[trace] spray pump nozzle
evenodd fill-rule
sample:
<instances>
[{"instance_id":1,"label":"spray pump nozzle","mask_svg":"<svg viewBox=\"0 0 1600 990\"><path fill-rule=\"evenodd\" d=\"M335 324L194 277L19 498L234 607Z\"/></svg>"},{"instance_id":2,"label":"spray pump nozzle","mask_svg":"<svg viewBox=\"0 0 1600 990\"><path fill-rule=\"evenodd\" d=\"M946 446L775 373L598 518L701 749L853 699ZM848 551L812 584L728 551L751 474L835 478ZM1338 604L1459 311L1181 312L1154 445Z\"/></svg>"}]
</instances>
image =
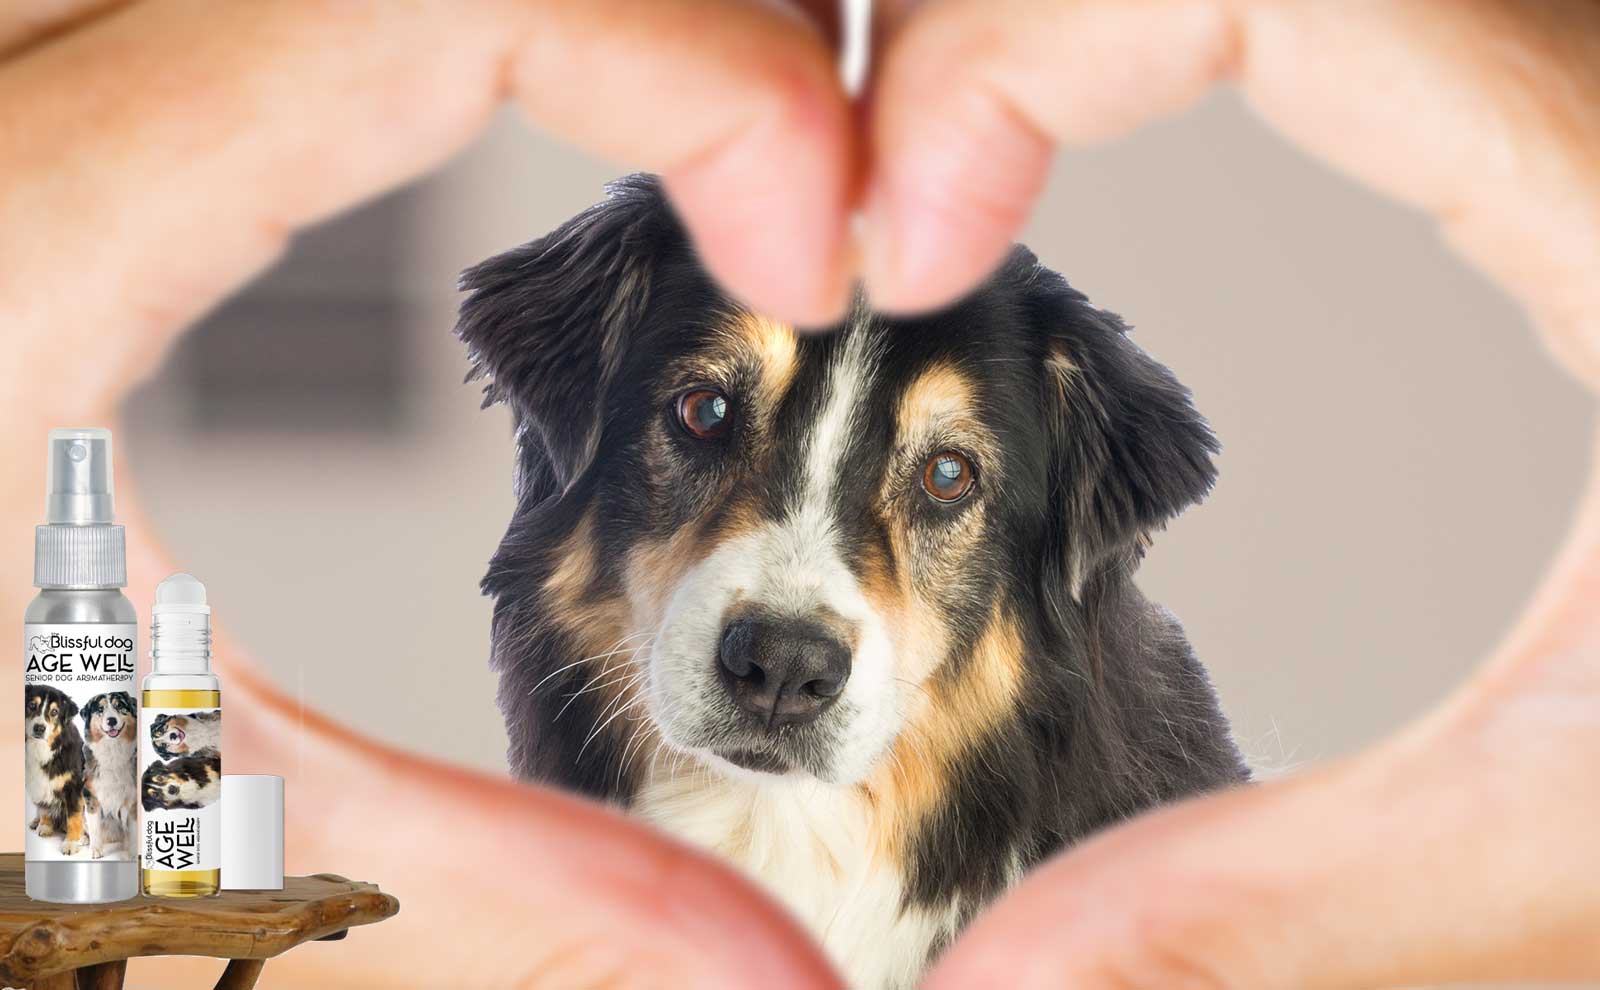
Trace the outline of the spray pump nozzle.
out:
<instances>
[{"instance_id":1,"label":"spray pump nozzle","mask_svg":"<svg viewBox=\"0 0 1600 990\"><path fill-rule=\"evenodd\" d=\"M114 502L111 434L109 430L98 428L52 429L49 434L48 478L46 524L107 525L114 523Z\"/></svg>"}]
</instances>

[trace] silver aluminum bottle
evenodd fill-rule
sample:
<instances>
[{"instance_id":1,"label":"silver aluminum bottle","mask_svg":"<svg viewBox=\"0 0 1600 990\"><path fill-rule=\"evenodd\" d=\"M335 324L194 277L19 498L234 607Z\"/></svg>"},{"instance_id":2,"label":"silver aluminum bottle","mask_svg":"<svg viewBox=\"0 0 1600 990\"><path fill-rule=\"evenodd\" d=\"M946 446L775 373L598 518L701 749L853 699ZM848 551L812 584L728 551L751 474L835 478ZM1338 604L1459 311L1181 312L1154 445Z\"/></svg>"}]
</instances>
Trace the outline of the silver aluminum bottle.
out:
<instances>
[{"instance_id":1,"label":"silver aluminum bottle","mask_svg":"<svg viewBox=\"0 0 1600 990\"><path fill-rule=\"evenodd\" d=\"M26 609L24 650L32 671L35 633L52 628L69 636L76 634L103 640L117 639L115 668L104 641L92 647L104 665L93 684L63 682L63 687L79 694L132 690L137 672L129 671L123 684L122 665L136 664L137 609L119 590L126 585L125 541L122 527L113 523L110 431L95 429L51 430L47 522L36 530L35 586L41 590ZM73 858L28 858L25 865L26 894L35 899L68 903L112 902L133 897L139 892L139 870L133 834L126 834L119 845L104 849L97 858L86 844ZM137 722L116 726L117 732L137 733ZM86 723L80 714L75 721L80 734ZM35 813L31 799L25 799L30 818ZM29 834L30 849L35 840L36 827ZM48 651L48 641L37 644Z\"/></svg>"}]
</instances>

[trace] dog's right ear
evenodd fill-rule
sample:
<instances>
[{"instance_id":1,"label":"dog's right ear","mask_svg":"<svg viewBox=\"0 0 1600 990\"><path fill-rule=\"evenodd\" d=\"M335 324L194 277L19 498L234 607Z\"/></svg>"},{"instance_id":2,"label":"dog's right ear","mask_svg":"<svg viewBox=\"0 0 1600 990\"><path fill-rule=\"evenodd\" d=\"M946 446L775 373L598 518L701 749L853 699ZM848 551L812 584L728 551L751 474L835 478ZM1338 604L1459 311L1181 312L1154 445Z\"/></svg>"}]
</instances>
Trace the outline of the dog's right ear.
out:
<instances>
[{"instance_id":1,"label":"dog's right ear","mask_svg":"<svg viewBox=\"0 0 1600 990\"><path fill-rule=\"evenodd\" d=\"M1059 511L1048 551L1049 571L1074 600L1098 574L1137 563L1152 533L1209 492L1217 473L1212 459L1220 448L1208 424L1195 407L1189 392L1168 370L1132 342L1121 318L1097 308L1057 274L1040 267L1030 252L1019 248L1008 263L1026 282L1030 307L1046 339L1044 364L1045 422L1053 454L1051 492Z\"/></svg>"},{"instance_id":2,"label":"dog's right ear","mask_svg":"<svg viewBox=\"0 0 1600 990\"><path fill-rule=\"evenodd\" d=\"M512 407L524 455L541 454L559 489L566 489L592 461L601 434L607 390L651 294L656 263L663 249L685 238L655 176L634 175L609 184L608 199L586 210L546 236L474 266L463 274L459 287L468 294L461 307L456 333L467 344L472 365L468 381L486 378L485 405L502 402Z\"/></svg>"}]
</instances>

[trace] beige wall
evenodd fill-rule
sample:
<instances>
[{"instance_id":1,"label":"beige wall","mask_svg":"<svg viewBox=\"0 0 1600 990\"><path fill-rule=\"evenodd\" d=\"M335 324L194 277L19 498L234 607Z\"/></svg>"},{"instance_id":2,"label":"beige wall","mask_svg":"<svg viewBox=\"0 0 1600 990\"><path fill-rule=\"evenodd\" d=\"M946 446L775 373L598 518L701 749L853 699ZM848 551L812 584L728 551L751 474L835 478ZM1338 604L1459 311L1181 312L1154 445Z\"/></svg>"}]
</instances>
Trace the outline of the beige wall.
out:
<instances>
[{"instance_id":1,"label":"beige wall","mask_svg":"<svg viewBox=\"0 0 1600 990\"><path fill-rule=\"evenodd\" d=\"M1051 266L1137 327L1137 339L1190 383L1225 444L1217 492L1158 539L1144 570L1145 588L1179 614L1215 678L1247 751L1265 767L1297 765L1348 751L1390 730L1440 696L1481 658L1514 613L1562 530L1579 483L1591 409L1581 391L1552 367L1514 307L1447 252L1421 218L1379 200L1286 147L1225 95L1110 148L1064 155L1026 239ZM174 427L170 392L158 381L136 399L123 450L176 557L211 585L220 621L229 624L285 689L361 728L415 749L498 769L505 745L485 664L489 608L475 587L509 513L509 435L504 411L479 412L477 389L460 385L465 359L451 336L454 274L466 264L543 232L594 199L614 169L554 146L509 119L425 186L427 221L411 246L409 284L421 311L415 429L386 439L354 434L192 434Z\"/></svg>"}]
</instances>

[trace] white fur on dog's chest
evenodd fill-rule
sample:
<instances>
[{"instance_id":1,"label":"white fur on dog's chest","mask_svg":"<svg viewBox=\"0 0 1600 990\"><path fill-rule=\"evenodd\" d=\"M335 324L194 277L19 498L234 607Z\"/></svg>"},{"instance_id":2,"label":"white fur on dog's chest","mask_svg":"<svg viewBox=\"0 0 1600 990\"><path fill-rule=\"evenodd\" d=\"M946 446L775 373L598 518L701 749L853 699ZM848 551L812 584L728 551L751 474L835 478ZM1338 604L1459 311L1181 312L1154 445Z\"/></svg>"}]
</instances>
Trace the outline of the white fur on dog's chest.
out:
<instances>
[{"instance_id":1,"label":"white fur on dog's chest","mask_svg":"<svg viewBox=\"0 0 1600 990\"><path fill-rule=\"evenodd\" d=\"M132 806L137 805L138 795L136 746L131 735L125 734L119 737L105 737L88 744L95 757L95 775L94 786L97 798L105 805L115 810L125 804Z\"/></svg>"},{"instance_id":2,"label":"white fur on dog's chest","mask_svg":"<svg viewBox=\"0 0 1600 990\"><path fill-rule=\"evenodd\" d=\"M52 743L48 741L29 737L26 743L28 757L25 777L28 800L36 804L43 805L53 800L55 793L51 785L51 779L45 772L44 767L54 756L54 749Z\"/></svg>"},{"instance_id":3,"label":"white fur on dog's chest","mask_svg":"<svg viewBox=\"0 0 1600 990\"><path fill-rule=\"evenodd\" d=\"M957 906L935 912L918 907L902 908L905 881L900 866L878 852L865 801L852 789L836 788L810 779L732 780L698 768L672 776L666 760L657 770L655 781L644 786L636 798L635 811L664 830L731 861L792 912L821 943L853 989L872 990L915 986L932 945L956 925Z\"/></svg>"}]
</instances>

